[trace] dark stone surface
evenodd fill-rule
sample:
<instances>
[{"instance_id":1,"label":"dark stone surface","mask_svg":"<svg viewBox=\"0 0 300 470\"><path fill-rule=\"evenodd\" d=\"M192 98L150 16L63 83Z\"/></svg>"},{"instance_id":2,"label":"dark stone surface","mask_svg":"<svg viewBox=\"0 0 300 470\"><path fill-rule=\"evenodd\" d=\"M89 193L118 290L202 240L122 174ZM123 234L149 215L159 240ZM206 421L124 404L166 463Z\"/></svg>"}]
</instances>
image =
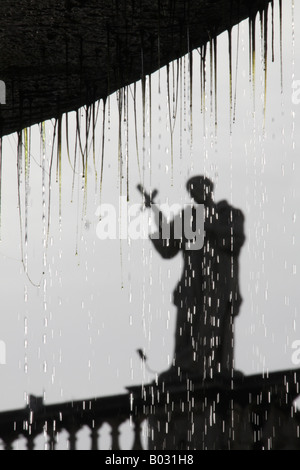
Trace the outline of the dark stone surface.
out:
<instances>
[{"instance_id":1,"label":"dark stone surface","mask_svg":"<svg viewBox=\"0 0 300 470\"><path fill-rule=\"evenodd\" d=\"M1 0L0 5L0 79L6 83L7 92L6 105L0 105L0 135L6 135L51 118L57 118L62 114L106 97L118 89L135 82L195 48L205 45L210 39L229 29L242 20L252 16L270 4L269 0L171 0L23 0Z\"/></svg>"},{"instance_id":2,"label":"dark stone surface","mask_svg":"<svg viewBox=\"0 0 300 470\"><path fill-rule=\"evenodd\" d=\"M149 436L149 450L300 450L300 419L299 412L294 410L294 402L300 394L300 370L296 369L241 377L231 381L220 377L214 380L194 381L188 380L180 384L164 383L154 383L140 387L134 387L129 389L135 398L134 403L141 405L141 399L144 403L144 408L149 420L150 431Z\"/></svg>"}]
</instances>

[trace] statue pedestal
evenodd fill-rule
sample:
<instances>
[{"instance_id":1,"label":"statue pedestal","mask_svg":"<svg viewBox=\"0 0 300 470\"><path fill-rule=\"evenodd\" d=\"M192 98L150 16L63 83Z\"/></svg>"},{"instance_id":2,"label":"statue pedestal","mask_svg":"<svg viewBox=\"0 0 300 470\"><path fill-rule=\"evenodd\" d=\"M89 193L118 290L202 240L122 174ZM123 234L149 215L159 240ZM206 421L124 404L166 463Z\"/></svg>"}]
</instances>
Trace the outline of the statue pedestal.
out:
<instances>
[{"instance_id":1,"label":"statue pedestal","mask_svg":"<svg viewBox=\"0 0 300 470\"><path fill-rule=\"evenodd\" d=\"M203 382L171 383L151 384L141 387L130 388L133 398L144 401L145 416L147 416L149 428L149 450L300 450L300 414L296 411L293 403L300 394L300 370L292 370L264 375L247 376L235 382L230 382L221 379L214 382Z\"/></svg>"}]
</instances>

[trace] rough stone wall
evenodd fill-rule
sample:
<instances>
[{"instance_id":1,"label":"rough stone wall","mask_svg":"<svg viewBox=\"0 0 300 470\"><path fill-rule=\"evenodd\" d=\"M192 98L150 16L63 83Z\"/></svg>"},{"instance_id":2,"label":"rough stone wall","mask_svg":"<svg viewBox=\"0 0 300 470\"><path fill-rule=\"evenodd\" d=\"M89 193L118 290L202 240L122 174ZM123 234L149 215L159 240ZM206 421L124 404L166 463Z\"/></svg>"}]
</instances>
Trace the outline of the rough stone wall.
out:
<instances>
[{"instance_id":1,"label":"rough stone wall","mask_svg":"<svg viewBox=\"0 0 300 470\"><path fill-rule=\"evenodd\" d=\"M118 89L135 82L195 48L203 46L210 40L242 20L252 16L270 4L269 0L167 0L0 0L0 79L6 83L6 105L0 105L0 135L5 135L50 118L58 117L62 114L106 97Z\"/></svg>"}]
</instances>

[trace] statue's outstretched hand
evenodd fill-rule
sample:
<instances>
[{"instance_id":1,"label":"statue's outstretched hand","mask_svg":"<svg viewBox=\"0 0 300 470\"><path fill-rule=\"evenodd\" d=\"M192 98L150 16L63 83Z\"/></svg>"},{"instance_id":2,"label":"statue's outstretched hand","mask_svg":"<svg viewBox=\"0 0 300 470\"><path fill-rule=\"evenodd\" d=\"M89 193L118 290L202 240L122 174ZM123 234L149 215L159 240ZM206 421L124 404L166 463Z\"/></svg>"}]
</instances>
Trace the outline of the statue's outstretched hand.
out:
<instances>
[{"instance_id":1,"label":"statue's outstretched hand","mask_svg":"<svg viewBox=\"0 0 300 470\"><path fill-rule=\"evenodd\" d=\"M137 188L143 196L144 198L144 204L146 208L151 208L151 205L154 204L154 200L158 193L158 191L157 190L153 190L153 192L149 194L144 190L143 186L139 184L137 187Z\"/></svg>"}]
</instances>

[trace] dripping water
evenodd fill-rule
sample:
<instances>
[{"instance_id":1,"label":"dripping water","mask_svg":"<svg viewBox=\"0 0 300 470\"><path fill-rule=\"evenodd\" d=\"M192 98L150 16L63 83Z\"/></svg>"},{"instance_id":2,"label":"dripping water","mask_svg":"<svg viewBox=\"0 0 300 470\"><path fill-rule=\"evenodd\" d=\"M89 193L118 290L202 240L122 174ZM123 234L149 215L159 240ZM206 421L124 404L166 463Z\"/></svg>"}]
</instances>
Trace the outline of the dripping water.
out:
<instances>
[{"instance_id":1,"label":"dripping water","mask_svg":"<svg viewBox=\"0 0 300 470\"><path fill-rule=\"evenodd\" d=\"M48 217L47 238L47 245L48 247L50 230L51 208L51 191L52 183L51 185L52 176L52 172L54 153L54 146L56 137L57 125L57 120L55 120L55 123L53 129L52 148L50 160L49 168L49 172L48 193Z\"/></svg>"},{"instance_id":2,"label":"dripping water","mask_svg":"<svg viewBox=\"0 0 300 470\"><path fill-rule=\"evenodd\" d=\"M122 226L123 217L121 204L123 192L123 164L122 141L122 120L124 104L124 89L120 89L117 94L118 108L119 125L118 138L118 152L119 186L120 195L119 204L119 233ZM123 256L122 241L122 237L120 237L119 244L120 256L121 278L121 289L125 288L124 287L123 278ZM144 121L144 115L143 118Z\"/></svg>"},{"instance_id":3,"label":"dripping water","mask_svg":"<svg viewBox=\"0 0 300 470\"><path fill-rule=\"evenodd\" d=\"M275 8L274 4L274 0L272 0L271 4L272 14L272 61L274 64L275 60L275 27L274 8Z\"/></svg>"},{"instance_id":4,"label":"dripping water","mask_svg":"<svg viewBox=\"0 0 300 470\"><path fill-rule=\"evenodd\" d=\"M281 80L281 92L283 95L283 17L282 0L279 0L279 12L280 32L280 62Z\"/></svg>"},{"instance_id":5,"label":"dripping water","mask_svg":"<svg viewBox=\"0 0 300 470\"><path fill-rule=\"evenodd\" d=\"M178 108L179 95L179 91L180 71L179 61L177 61L176 65L176 75L175 72L175 62L172 62L172 99L171 94L170 75L169 64L167 67L167 94L168 106L169 126L170 130L171 150L171 184L173 187L174 171L174 133L176 124Z\"/></svg>"},{"instance_id":6,"label":"dripping water","mask_svg":"<svg viewBox=\"0 0 300 470\"><path fill-rule=\"evenodd\" d=\"M21 247L21 259L22 265L24 260L23 253L23 232L22 227L23 225L22 220L21 199L21 185L22 163L22 153L23 137L23 133L19 131L18 135L18 139L17 158L17 170L18 192L18 202L19 220L20 230L21 244L20 249Z\"/></svg>"},{"instance_id":7,"label":"dripping water","mask_svg":"<svg viewBox=\"0 0 300 470\"><path fill-rule=\"evenodd\" d=\"M233 79L232 60L232 30L231 28L228 32L229 52L229 90L230 110L230 133L232 133L232 125L233 105Z\"/></svg>"},{"instance_id":8,"label":"dripping water","mask_svg":"<svg viewBox=\"0 0 300 470\"><path fill-rule=\"evenodd\" d=\"M57 163L56 178L56 182L58 182L59 186L59 223L61 227L62 204L62 119L63 118L59 117L58 122L58 128L57 149Z\"/></svg>"},{"instance_id":9,"label":"dripping water","mask_svg":"<svg viewBox=\"0 0 300 470\"><path fill-rule=\"evenodd\" d=\"M25 164L25 246L27 246L28 238L28 207L29 187L30 165L30 146L29 142L31 133L29 129L25 128L23 132L24 132L24 142Z\"/></svg>"},{"instance_id":10,"label":"dripping water","mask_svg":"<svg viewBox=\"0 0 300 470\"><path fill-rule=\"evenodd\" d=\"M237 98L237 93L238 75L239 56L239 50L240 32L240 25L238 25L237 38L237 43L236 60L236 64L235 83L235 87L234 102L233 119L233 123L235 123L236 119Z\"/></svg>"},{"instance_id":11,"label":"dripping water","mask_svg":"<svg viewBox=\"0 0 300 470\"><path fill-rule=\"evenodd\" d=\"M129 189L129 108L128 110L129 104L129 90L128 86L127 86L124 91L124 120L126 125L125 130L126 128L125 141L125 148L126 170L126 195L127 201L128 203L130 198Z\"/></svg>"},{"instance_id":12,"label":"dripping water","mask_svg":"<svg viewBox=\"0 0 300 470\"><path fill-rule=\"evenodd\" d=\"M180 58L180 159L182 159L183 155L183 109L183 75L182 58Z\"/></svg>"},{"instance_id":13,"label":"dripping water","mask_svg":"<svg viewBox=\"0 0 300 470\"><path fill-rule=\"evenodd\" d=\"M190 108L190 125L191 147L192 149L193 141L193 52L189 52L189 79L190 77L189 86L189 90Z\"/></svg>"},{"instance_id":14,"label":"dripping water","mask_svg":"<svg viewBox=\"0 0 300 470\"><path fill-rule=\"evenodd\" d=\"M2 225L2 149L3 144L2 137L0 137L0 241L1 243Z\"/></svg>"},{"instance_id":15,"label":"dripping water","mask_svg":"<svg viewBox=\"0 0 300 470\"><path fill-rule=\"evenodd\" d=\"M123 101L123 89L122 89L117 92L118 112L118 166L119 180L120 198L122 195L122 191L123 171L123 165L122 144L122 123Z\"/></svg>"},{"instance_id":16,"label":"dripping water","mask_svg":"<svg viewBox=\"0 0 300 470\"><path fill-rule=\"evenodd\" d=\"M139 177L140 183L142 180L140 162L139 152L138 135L137 113L136 94L137 90L136 89L136 83L134 83L134 89L133 96L131 91L132 98L133 97L134 120L135 126L135 141L136 149L137 161L138 167Z\"/></svg>"},{"instance_id":17,"label":"dripping water","mask_svg":"<svg viewBox=\"0 0 300 470\"><path fill-rule=\"evenodd\" d=\"M173 170L174 155L173 140L173 131L172 118L171 107L170 88L170 76L169 63L167 66L167 99L168 105L169 125L170 129L171 149L171 186L173 186L173 175L174 177Z\"/></svg>"},{"instance_id":18,"label":"dripping water","mask_svg":"<svg viewBox=\"0 0 300 470\"><path fill-rule=\"evenodd\" d=\"M71 160L70 155L69 137L69 126L68 113L66 113L65 116L65 120L66 134L65 138L66 142L66 146L68 161L70 166L73 172L74 170Z\"/></svg>"},{"instance_id":19,"label":"dripping water","mask_svg":"<svg viewBox=\"0 0 300 470\"><path fill-rule=\"evenodd\" d=\"M215 37L213 41L214 49L213 55L214 57L214 81L215 87L214 85L215 101L215 131L217 134L218 114L218 99L217 92L218 80L217 53L217 37Z\"/></svg>"},{"instance_id":20,"label":"dripping water","mask_svg":"<svg viewBox=\"0 0 300 470\"><path fill-rule=\"evenodd\" d=\"M21 261L23 268L24 272L27 278L31 284L35 287L40 287L40 283L37 284L33 282L29 275L28 271L27 262L27 256L25 255L23 241L23 220L22 216L21 195L21 181L22 169L23 147L23 133L21 130L18 134L17 159L17 185L18 189L17 192L18 208L19 218L20 240ZM24 131L24 137L26 137L26 133ZM25 152L26 150L26 144L25 146ZM27 153L28 151L28 146L27 147ZM27 139L29 138L27 134ZM26 163L25 166L26 169ZM28 144L28 139L27 143Z\"/></svg>"},{"instance_id":21,"label":"dripping water","mask_svg":"<svg viewBox=\"0 0 300 470\"><path fill-rule=\"evenodd\" d=\"M210 39L210 108L211 118L213 114L213 39Z\"/></svg>"},{"instance_id":22,"label":"dripping water","mask_svg":"<svg viewBox=\"0 0 300 470\"><path fill-rule=\"evenodd\" d=\"M43 258L43 274L45 274L46 268L46 249L47 241L46 218L46 163L46 139L45 122L42 122L40 131L41 135L41 143L42 165L42 211L43 233L43 247L44 251Z\"/></svg>"},{"instance_id":23,"label":"dripping water","mask_svg":"<svg viewBox=\"0 0 300 470\"><path fill-rule=\"evenodd\" d=\"M85 168L85 153L83 149L81 137L81 130L80 132L81 126L81 121L80 116L81 118L80 112L78 109L76 112L76 127L77 141L78 143L81 156L82 164L82 175L83 179L85 176L84 172Z\"/></svg>"},{"instance_id":24,"label":"dripping water","mask_svg":"<svg viewBox=\"0 0 300 470\"><path fill-rule=\"evenodd\" d=\"M149 161L150 179L150 188L152 188L152 79L150 74L149 76L149 136L150 140L149 145L149 155L150 163Z\"/></svg>"},{"instance_id":25,"label":"dripping water","mask_svg":"<svg viewBox=\"0 0 300 470\"><path fill-rule=\"evenodd\" d=\"M96 159L95 140L95 132L96 120L96 116L95 103L93 103L92 106L92 145L93 161L95 176L95 192L96 194L98 183L98 177L96 163ZM99 108L99 101L98 103L98 110Z\"/></svg>"},{"instance_id":26,"label":"dripping water","mask_svg":"<svg viewBox=\"0 0 300 470\"><path fill-rule=\"evenodd\" d=\"M77 160L77 152L78 140L78 136L77 132L75 132L75 136L74 151L74 155L73 172L72 183L71 198L71 202L73 202L74 195L75 181L76 170ZM67 128L67 135L68 133L68 126Z\"/></svg>"},{"instance_id":27,"label":"dripping water","mask_svg":"<svg viewBox=\"0 0 300 470\"><path fill-rule=\"evenodd\" d=\"M104 99L103 102L102 124L102 135L101 154L101 160L100 179L100 208L101 206L102 200L103 180L104 167L105 149L105 126L106 106L106 99Z\"/></svg>"},{"instance_id":28,"label":"dripping water","mask_svg":"<svg viewBox=\"0 0 300 470\"><path fill-rule=\"evenodd\" d=\"M203 115L203 126L204 134L205 136L206 120L206 63L207 45L205 44L201 49L200 56L201 54L200 69L200 75L201 97L201 112Z\"/></svg>"},{"instance_id":29,"label":"dripping water","mask_svg":"<svg viewBox=\"0 0 300 470\"><path fill-rule=\"evenodd\" d=\"M142 135L143 143L142 154L143 152L142 169L142 184L144 187L145 179L145 162L146 142L146 76L143 74L141 82L142 90L142 130L143 134Z\"/></svg>"},{"instance_id":30,"label":"dripping water","mask_svg":"<svg viewBox=\"0 0 300 470\"><path fill-rule=\"evenodd\" d=\"M264 27L264 129L265 131L266 120L267 98L267 91L268 69L268 6L267 6L264 11L263 17Z\"/></svg>"},{"instance_id":31,"label":"dripping water","mask_svg":"<svg viewBox=\"0 0 300 470\"><path fill-rule=\"evenodd\" d=\"M250 49L251 53L250 68L250 79L252 83L253 105L253 113L255 114L256 92L256 17L250 19Z\"/></svg>"}]
</instances>

